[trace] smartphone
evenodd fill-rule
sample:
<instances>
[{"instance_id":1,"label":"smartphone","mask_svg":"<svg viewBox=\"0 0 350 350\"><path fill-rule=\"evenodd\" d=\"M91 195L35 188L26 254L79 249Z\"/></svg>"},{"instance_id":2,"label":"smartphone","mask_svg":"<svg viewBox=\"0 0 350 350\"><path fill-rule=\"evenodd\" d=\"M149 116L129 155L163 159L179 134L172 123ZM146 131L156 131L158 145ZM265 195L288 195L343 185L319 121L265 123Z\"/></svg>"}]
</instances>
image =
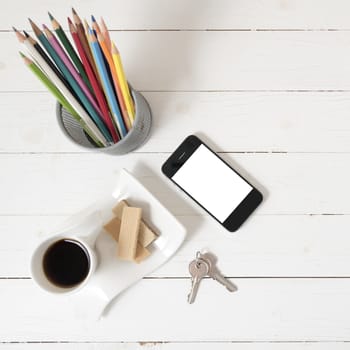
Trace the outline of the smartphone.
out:
<instances>
[{"instance_id":1,"label":"smartphone","mask_svg":"<svg viewBox=\"0 0 350 350\"><path fill-rule=\"evenodd\" d=\"M196 136L190 134L181 144L167 160L162 166L162 172L215 219L230 232L236 231L262 201L263 197L261 193L239 174Z\"/></svg>"}]
</instances>

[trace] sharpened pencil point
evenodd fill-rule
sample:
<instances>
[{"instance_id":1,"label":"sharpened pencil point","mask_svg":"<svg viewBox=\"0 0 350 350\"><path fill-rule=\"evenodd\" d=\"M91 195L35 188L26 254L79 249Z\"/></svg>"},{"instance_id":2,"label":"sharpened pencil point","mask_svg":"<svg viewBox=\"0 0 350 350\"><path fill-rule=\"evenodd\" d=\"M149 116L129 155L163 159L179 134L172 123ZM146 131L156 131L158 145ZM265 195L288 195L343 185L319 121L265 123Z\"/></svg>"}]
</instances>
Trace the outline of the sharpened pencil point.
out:
<instances>
[{"instance_id":1,"label":"sharpened pencil point","mask_svg":"<svg viewBox=\"0 0 350 350\"><path fill-rule=\"evenodd\" d=\"M36 41L25 31L23 31L23 32L25 36L24 38L27 38L31 44L34 44L32 45L36 44Z\"/></svg>"},{"instance_id":2,"label":"sharpened pencil point","mask_svg":"<svg viewBox=\"0 0 350 350\"><path fill-rule=\"evenodd\" d=\"M12 28L14 32L18 32L18 31L13 25Z\"/></svg>"},{"instance_id":3,"label":"sharpened pencil point","mask_svg":"<svg viewBox=\"0 0 350 350\"><path fill-rule=\"evenodd\" d=\"M86 19L84 19L84 24L85 30L88 34L88 32L90 29L90 27Z\"/></svg>"},{"instance_id":4,"label":"sharpened pencil point","mask_svg":"<svg viewBox=\"0 0 350 350\"><path fill-rule=\"evenodd\" d=\"M21 33L17 30L15 30L15 34L17 38L19 41L19 42L23 43L26 39L26 37Z\"/></svg>"},{"instance_id":5,"label":"sharpened pencil point","mask_svg":"<svg viewBox=\"0 0 350 350\"><path fill-rule=\"evenodd\" d=\"M72 6L72 11L73 15L77 15L77 14L74 8Z\"/></svg>"},{"instance_id":6,"label":"sharpened pencil point","mask_svg":"<svg viewBox=\"0 0 350 350\"><path fill-rule=\"evenodd\" d=\"M112 53L119 54L119 51L116 46L114 42L112 42Z\"/></svg>"},{"instance_id":7,"label":"sharpened pencil point","mask_svg":"<svg viewBox=\"0 0 350 350\"><path fill-rule=\"evenodd\" d=\"M91 17L92 22L96 22L96 20L94 16L92 14Z\"/></svg>"},{"instance_id":8,"label":"sharpened pencil point","mask_svg":"<svg viewBox=\"0 0 350 350\"><path fill-rule=\"evenodd\" d=\"M105 22L102 16L100 20L101 26L102 31L108 33L108 30Z\"/></svg>"},{"instance_id":9,"label":"sharpened pencil point","mask_svg":"<svg viewBox=\"0 0 350 350\"><path fill-rule=\"evenodd\" d=\"M54 20L55 19L49 11L48 12L48 13L50 20Z\"/></svg>"},{"instance_id":10,"label":"sharpened pencil point","mask_svg":"<svg viewBox=\"0 0 350 350\"><path fill-rule=\"evenodd\" d=\"M33 61L21 52L19 51L20 56L23 58L25 64L29 66L29 65L33 64Z\"/></svg>"},{"instance_id":11,"label":"sharpened pencil point","mask_svg":"<svg viewBox=\"0 0 350 350\"><path fill-rule=\"evenodd\" d=\"M39 36L41 33L41 31L39 27L29 18L28 19L33 30L36 36Z\"/></svg>"},{"instance_id":12,"label":"sharpened pencil point","mask_svg":"<svg viewBox=\"0 0 350 350\"><path fill-rule=\"evenodd\" d=\"M70 32L74 33L72 32L76 33L76 28L75 26L69 17L67 18L68 20L68 25Z\"/></svg>"}]
</instances>

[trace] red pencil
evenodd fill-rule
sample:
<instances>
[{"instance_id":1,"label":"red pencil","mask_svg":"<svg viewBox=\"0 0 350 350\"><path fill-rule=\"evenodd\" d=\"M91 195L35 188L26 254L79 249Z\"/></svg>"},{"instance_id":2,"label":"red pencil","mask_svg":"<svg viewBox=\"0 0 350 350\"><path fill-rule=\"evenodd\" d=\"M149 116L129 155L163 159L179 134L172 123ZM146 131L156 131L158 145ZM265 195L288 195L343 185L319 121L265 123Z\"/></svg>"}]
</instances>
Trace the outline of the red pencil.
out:
<instances>
[{"instance_id":1,"label":"red pencil","mask_svg":"<svg viewBox=\"0 0 350 350\"><path fill-rule=\"evenodd\" d=\"M103 93L99 85L96 77L94 73L81 43L79 39L77 31L72 21L68 17L68 23L71 34L78 51L80 57L88 77L96 96L98 104L101 110L103 118L112 136L115 143L119 141L120 138L118 134L112 121L106 101Z\"/></svg>"}]
</instances>

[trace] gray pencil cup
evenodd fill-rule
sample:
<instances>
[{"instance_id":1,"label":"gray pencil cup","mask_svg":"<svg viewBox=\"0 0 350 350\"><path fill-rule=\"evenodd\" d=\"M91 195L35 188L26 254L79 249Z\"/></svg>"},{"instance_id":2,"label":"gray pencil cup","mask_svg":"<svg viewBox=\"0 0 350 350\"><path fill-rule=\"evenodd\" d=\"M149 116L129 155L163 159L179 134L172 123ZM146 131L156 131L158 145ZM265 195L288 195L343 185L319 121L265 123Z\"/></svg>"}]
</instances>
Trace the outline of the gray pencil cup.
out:
<instances>
[{"instance_id":1,"label":"gray pencil cup","mask_svg":"<svg viewBox=\"0 0 350 350\"><path fill-rule=\"evenodd\" d=\"M57 119L61 129L66 136L74 143L87 149L91 149L114 155L120 155L128 153L140 147L145 141L149 135L152 122L152 116L150 107L143 95L130 87L130 91L135 105L135 119L132 127L124 138L117 142L117 143L107 147L96 147L84 131L80 125L71 115L68 111L66 111L58 102L56 110Z\"/></svg>"}]
</instances>

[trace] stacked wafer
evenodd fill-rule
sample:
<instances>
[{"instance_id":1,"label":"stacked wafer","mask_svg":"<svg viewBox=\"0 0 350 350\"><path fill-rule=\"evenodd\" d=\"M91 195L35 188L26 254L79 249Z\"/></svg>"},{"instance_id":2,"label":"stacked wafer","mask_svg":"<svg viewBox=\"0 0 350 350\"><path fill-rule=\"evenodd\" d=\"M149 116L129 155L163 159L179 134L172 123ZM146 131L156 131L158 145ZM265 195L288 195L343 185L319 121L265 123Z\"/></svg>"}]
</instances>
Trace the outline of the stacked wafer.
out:
<instances>
[{"instance_id":1,"label":"stacked wafer","mask_svg":"<svg viewBox=\"0 0 350 350\"><path fill-rule=\"evenodd\" d=\"M132 261L138 263L139 263L146 259L151 253L148 248L153 241L157 238L157 234L148 226L142 218L142 210L141 208L129 206L125 200L121 200L112 210L114 215L110 221L104 225L104 229L118 242L117 247L117 257L122 260Z\"/></svg>"}]
</instances>

